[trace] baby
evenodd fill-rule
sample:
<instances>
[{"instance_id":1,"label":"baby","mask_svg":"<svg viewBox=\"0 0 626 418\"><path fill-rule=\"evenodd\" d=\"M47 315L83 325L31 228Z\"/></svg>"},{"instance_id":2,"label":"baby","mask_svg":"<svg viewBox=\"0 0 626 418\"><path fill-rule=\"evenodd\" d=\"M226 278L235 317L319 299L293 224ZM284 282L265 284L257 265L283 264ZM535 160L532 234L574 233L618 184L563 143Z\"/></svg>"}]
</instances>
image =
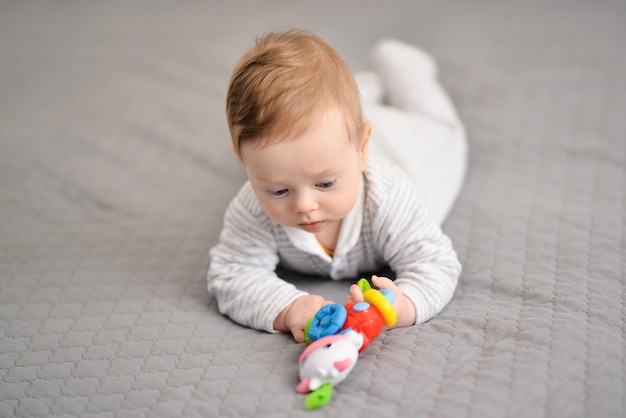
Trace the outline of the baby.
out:
<instances>
[{"instance_id":1,"label":"baby","mask_svg":"<svg viewBox=\"0 0 626 418\"><path fill-rule=\"evenodd\" d=\"M424 322L440 312L454 294L461 268L449 238L442 233L440 226L454 202L464 180L467 149L464 130L451 103L437 81L437 67L431 58L420 50L396 41L383 41L371 52L375 72L353 75L336 51L315 34L295 30L265 34L242 58L233 72L226 105L233 150L247 171L248 180L227 208L219 244L212 249L207 288L217 300L220 311L242 325L270 332L290 332L296 341L303 342L306 323L327 301L322 296L305 293L276 275L278 264L295 272L356 281L360 272L375 271L389 265L397 279L372 276L373 285L393 291L398 328ZM364 298L357 285L351 285L348 301L359 302Z\"/></svg>"}]
</instances>

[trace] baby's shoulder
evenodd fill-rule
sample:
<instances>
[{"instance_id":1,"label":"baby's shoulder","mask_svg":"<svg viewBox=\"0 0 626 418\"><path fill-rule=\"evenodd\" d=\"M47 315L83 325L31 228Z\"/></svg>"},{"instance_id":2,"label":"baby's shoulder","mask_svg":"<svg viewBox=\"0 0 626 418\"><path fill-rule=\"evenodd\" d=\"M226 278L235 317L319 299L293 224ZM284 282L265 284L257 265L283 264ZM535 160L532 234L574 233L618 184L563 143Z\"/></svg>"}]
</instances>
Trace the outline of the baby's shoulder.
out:
<instances>
[{"instance_id":1,"label":"baby's shoulder","mask_svg":"<svg viewBox=\"0 0 626 418\"><path fill-rule=\"evenodd\" d=\"M249 181L246 181L241 187L236 195L231 201L227 212L237 213L260 220L265 220L267 217L260 204Z\"/></svg>"},{"instance_id":2,"label":"baby's shoulder","mask_svg":"<svg viewBox=\"0 0 626 418\"><path fill-rule=\"evenodd\" d=\"M364 175L366 191L366 201L370 204L376 206L382 206L396 200L398 197L413 198L418 194L414 183L408 174L396 164L389 160L379 157L368 158L368 163Z\"/></svg>"}]
</instances>

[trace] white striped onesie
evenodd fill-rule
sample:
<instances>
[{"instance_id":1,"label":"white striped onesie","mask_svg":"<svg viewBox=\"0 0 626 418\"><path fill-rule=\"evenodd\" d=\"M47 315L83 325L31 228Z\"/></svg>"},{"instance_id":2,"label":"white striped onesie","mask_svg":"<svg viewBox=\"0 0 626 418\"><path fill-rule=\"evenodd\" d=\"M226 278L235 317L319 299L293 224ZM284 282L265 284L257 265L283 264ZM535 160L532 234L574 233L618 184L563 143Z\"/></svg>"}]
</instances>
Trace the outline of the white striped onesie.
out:
<instances>
[{"instance_id":1,"label":"white striped onesie","mask_svg":"<svg viewBox=\"0 0 626 418\"><path fill-rule=\"evenodd\" d=\"M217 300L220 312L240 324L273 333L273 323L278 314L299 296L306 294L277 276L275 270L279 263L293 271L342 279L358 280L360 272L375 271L387 265L396 273L395 283L415 305L418 323L425 322L442 310L453 296L461 269L458 259L449 239L430 216L412 181L405 172L386 160L370 157L362 177L360 194L355 206L344 220L335 252L332 258L323 251L313 234L279 225L265 215L249 183L244 185L228 207L219 244L211 250L211 263L208 274L208 290Z\"/></svg>"}]
</instances>

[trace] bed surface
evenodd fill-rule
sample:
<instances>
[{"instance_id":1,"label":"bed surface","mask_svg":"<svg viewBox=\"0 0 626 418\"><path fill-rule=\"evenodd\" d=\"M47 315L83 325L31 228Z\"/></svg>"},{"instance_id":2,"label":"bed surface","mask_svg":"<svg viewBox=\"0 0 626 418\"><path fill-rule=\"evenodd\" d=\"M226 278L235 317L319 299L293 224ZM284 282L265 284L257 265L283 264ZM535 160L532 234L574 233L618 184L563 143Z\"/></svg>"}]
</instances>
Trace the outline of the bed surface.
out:
<instances>
[{"instance_id":1,"label":"bed surface","mask_svg":"<svg viewBox=\"0 0 626 418\"><path fill-rule=\"evenodd\" d=\"M625 304L626 226L626 4L622 1L455 1L266 2L32 2L2 1L0 14L0 416L197 417L399 416L412 417L614 417L626 415ZM302 395L296 394L297 359L304 348L286 335L272 335L240 327L221 316L205 289L209 249L216 243L225 207L245 177L230 150L224 114L225 88L235 62L257 34L288 25L316 30L339 50L354 70L367 69L366 53L381 37L394 37L423 47L439 60L442 81L457 105L469 133L470 157L467 182L444 228L455 244L464 269L455 298L441 314L424 325L385 332L366 349L351 376L337 388L330 403L316 412L304 411ZM350 283L292 277L302 287L341 301Z\"/></svg>"}]
</instances>

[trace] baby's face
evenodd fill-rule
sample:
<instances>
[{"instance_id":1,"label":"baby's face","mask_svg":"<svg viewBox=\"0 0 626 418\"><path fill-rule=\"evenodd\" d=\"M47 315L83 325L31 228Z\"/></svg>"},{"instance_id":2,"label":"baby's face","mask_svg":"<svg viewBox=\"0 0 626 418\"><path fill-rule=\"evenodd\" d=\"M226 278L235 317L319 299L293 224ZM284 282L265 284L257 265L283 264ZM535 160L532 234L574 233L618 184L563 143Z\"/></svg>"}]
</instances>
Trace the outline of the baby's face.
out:
<instances>
[{"instance_id":1,"label":"baby's face","mask_svg":"<svg viewBox=\"0 0 626 418\"><path fill-rule=\"evenodd\" d=\"M320 115L304 133L292 139L273 142L266 146L244 145L242 151L243 159L251 185L265 213L274 221L284 226L298 228L315 234L319 237L331 230L337 232L342 219L350 212L358 197L362 172L365 168L367 148L369 137L369 125L365 126L362 132L363 138L362 145L358 149L350 138L345 118L339 110L332 108Z\"/></svg>"}]
</instances>

